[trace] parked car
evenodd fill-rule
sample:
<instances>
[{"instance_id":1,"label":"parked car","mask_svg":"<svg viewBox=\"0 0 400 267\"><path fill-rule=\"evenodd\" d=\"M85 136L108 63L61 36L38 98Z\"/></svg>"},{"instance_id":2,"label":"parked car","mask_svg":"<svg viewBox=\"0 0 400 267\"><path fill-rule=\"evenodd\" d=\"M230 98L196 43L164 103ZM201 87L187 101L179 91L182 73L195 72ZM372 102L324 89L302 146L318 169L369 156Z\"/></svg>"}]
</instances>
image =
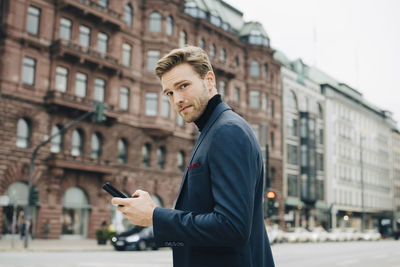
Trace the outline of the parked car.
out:
<instances>
[{"instance_id":1,"label":"parked car","mask_svg":"<svg viewBox=\"0 0 400 267\"><path fill-rule=\"evenodd\" d=\"M291 229L284 233L283 239L287 242L292 242L290 243L297 242L305 242L309 241L309 231L303 228L293 228L295 229Z\"/></svg>"},{"instance_id":2,"label":"parked car","mask_svg":"<svg viewBox=\"0 0 400 267\"><path fill-rule=\"evenodd\" d=\"M375 229L369 229L362 233L362 239L366 241L377 241L381 239L382 237L380 233Z\"/></svg>"},{"instance_id":3,"label":"parked car","mask_svg":"<svg viewBox=\"0 0 400 267\"><path fill-rule=\"evenodd\" d=\"M328 237L328 232L324 229L321 227L316 227L318 228L314 228L309 234L309 238L311 242L323 242L327 241Z\"/></svg>"},{"instance_id":4,"label":"parked car","mask_svg":"<svg viewBox=\"0 0 400 267\"><path fill-rule=\"evenodd\" d=\"M345 228L344 230L345 240L348 241L357 241L362 239L362 237L361 232L354 228Z\"/></svg>"},{"instance_id":5,"label":"parked car","mask_svg":"<svg viewBox=\"0 0 400 267\"><path fill-rule=\"evenodd\" d=\"M344 241L346 240L346 236L344 232L339 228L331 228L328 233L328 241Z\"/></svg>"},{"instance_id":6,"label":"parked car","mask_svg":"<svg viewBox=\"0 0 400 267\"><path fill-rule=\"evenodd\" d=\"M143 229L139 232L135 229L125 232L115 236L110 240L115 249L120 251L125 250L146 250L148 247L154 250L158 249L155 242L153 230L152 226Z\"/></svg>"},{"instance_id":7,"label":"parked car","mask_svg":"<svg viewBox=\"0 0 400 267\"><path fill-rule=\"evenodd\" d=\"M266 226L266 228L268 236L270 243L270 244L279 243L283 242L284 232L280 229L278 225L273 225L271 226Z\"/></svg>"}]
</instances>

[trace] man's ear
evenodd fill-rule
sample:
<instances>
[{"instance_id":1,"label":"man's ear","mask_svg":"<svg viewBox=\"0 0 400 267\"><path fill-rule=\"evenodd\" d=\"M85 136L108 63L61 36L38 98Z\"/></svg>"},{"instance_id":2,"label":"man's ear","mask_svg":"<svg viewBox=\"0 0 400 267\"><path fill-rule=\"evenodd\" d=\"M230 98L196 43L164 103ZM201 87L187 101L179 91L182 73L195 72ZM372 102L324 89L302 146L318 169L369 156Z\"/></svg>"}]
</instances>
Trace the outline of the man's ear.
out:
<instances>
[{"instance_id":1,"label":"man's ear","mask_svg":"<svg viewBox=\"0 0 400 267\"><path fill-rule=\"evenodd\" d=\"M212 92L216 86L215 76L213 72L211 71L209 71L205 76L204 80L205 80L207 88L210 92Z\"/></svg>"}]
</instances>

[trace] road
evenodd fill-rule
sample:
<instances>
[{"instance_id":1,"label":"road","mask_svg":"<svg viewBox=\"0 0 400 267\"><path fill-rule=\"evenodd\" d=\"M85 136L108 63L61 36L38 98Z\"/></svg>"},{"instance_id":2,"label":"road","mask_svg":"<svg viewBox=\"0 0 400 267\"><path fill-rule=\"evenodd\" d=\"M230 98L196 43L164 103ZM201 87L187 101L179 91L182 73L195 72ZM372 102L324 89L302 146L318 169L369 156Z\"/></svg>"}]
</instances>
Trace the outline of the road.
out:
<instances>
[{"instance_id":1,"label":"road","mask_svg":"<svg viewBox=\"0 0 400 267\"><path fill-rule=\"evenodd\" d=\"M329 243L281 244L276 244L272 246L275 262L277 267L357 267L361 266L366 267L400 267L400 241L386 240L377 242L347 242ZM0 252L0 267L107 267L111 266L116 267L172 267L172 257L171 250L167 249L162 249L158 251L134 252L118 252L114 251L94 252L26 252Z\"/></svg>"}]
</instances>

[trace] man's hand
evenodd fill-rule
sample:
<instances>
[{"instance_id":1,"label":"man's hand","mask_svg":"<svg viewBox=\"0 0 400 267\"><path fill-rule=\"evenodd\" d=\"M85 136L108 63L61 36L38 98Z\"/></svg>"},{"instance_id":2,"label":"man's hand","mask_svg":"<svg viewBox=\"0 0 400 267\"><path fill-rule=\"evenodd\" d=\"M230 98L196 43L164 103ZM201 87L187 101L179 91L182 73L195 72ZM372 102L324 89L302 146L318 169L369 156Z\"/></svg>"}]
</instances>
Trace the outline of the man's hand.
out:
<instances>
[{"instance_id":1,"label":"man's hand","mask_svg":"<svg viewBox=\"0 0 400 267\"><path fill-rule=\"evenodd\" d=\"M118 206L118 209L132 224L142 226L150 226L153 224L152 219L154 210L156 206L150 196L148 192L140 190L136 190L134 194L132 194L132 198L115 198L117 197L112 198L112 204L121 205L123 206Z\"/></svg>"}]
</instances>

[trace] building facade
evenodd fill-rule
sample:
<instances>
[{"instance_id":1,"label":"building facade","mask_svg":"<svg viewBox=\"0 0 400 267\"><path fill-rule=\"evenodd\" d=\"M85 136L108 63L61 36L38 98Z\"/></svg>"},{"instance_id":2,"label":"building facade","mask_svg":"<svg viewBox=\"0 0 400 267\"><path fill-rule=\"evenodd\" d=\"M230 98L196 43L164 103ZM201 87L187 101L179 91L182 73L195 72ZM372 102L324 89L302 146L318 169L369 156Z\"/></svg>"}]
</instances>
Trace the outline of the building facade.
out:
<instances>
[{"instance_id":1,"label":"building facade","mask_svg":"<svg viewBox=\"0 0 400 267\"><path fill-rule=\"evenodd\" d=\"M301 60L289 61L284 54L278 51L275 56L282 64L281 71L282 87L283 117L282 128L284 144L283 149L283 173L285 204L285 223L287 228L300 227L306 227L310 229L320 226L327 228L329 224L329 211L326 199L325 153L324 128L324 113L325 98L321 93L319 84L312 81L307 77L306 66Z\"/></svg>"},{"instance_id":2,"label":"building facade","mask_svg":"<svg viewBox=\"0 0 400 267\"><path fill-rule=\"evenodd\" d=\"M393 206L392 167L391 130L395 126L390 113L377 108L366 101L359 92L345 84L341 83L315 68L309 68L309 77L321 85L321 89L326 98L325 118L326 140L326 159L328 163L326 167L327 181L327 198L331 214L331 227L353 227L359 229L379 228L383 234L391 224Z\"/></svg>"},{"instance_id":3,"label":"building facade","mask_svg":"<svg viewBox=\"0 0 400 267\"><path fill-rule=\"evenodd\" d=\"M400 132L396 129L395 128L392 132L392 146L393 152L392 156L393 162L393 219L394 217L393 224L393 230L398 233L400 232Z\"/></svg>"},{"instance_id":4,"label":"building facade","mask_svg":"<svg viewBox=\"0 0 400 267\"><path fill-rule=\"evenodd\" d=\"M2 236L18 231L24 220L24 211L28 202L28 183L29 164L33 151L41 142L93 108L95 103L106 103L105 121L99 124L87 118L40 149L35 161L33 187L39 190L39 201L33 209L32 232L36 237L61 238L92 238L102 222L111 223L121 232L128 224L110 203L111 197L100 188L107 181L129 194L139 188L148 191L159 205L172 208L184 169L198 132L192 124L186 124L171 108L166 97L162 95L159 82L153 72L155 64L160 57L172 49L185 44L198 45L206 50L212 62L217 79L217 87L226 102L251 124L262 146L270 144L270 164L269 173L279 197L282 185L281 178L282 161L281 144L281 118L280 65L273 58L268 36L259 23L243 21L241 12L222 1L149 0L145 1L125 0L121 1L31 0L1 1L0 82L0 195L7 195L11 201L6 206L0 207Z\"/></svg>"}]
</instances>

